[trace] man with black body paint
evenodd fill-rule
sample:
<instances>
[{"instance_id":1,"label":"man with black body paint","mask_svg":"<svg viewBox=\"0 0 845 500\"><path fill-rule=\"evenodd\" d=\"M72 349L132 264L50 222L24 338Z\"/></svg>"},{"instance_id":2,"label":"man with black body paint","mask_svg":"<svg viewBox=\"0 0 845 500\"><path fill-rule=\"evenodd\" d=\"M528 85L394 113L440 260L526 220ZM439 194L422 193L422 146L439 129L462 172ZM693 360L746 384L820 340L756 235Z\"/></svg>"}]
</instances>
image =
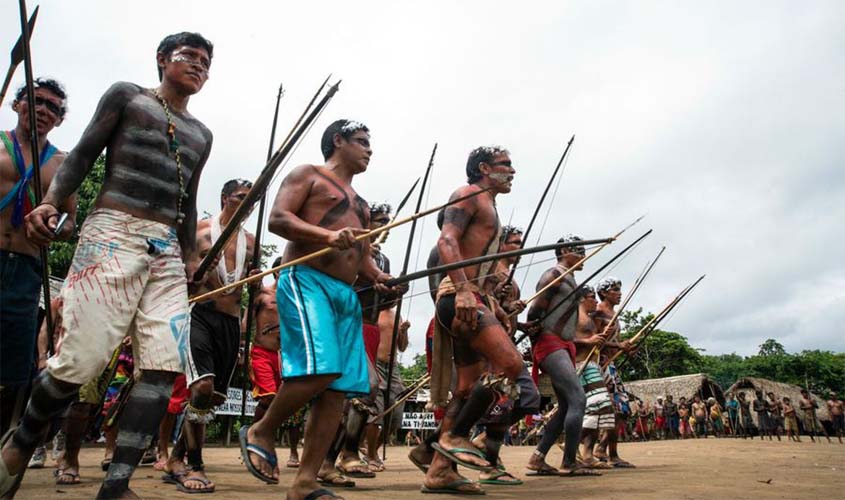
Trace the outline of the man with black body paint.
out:
<instances>
[{"instance_id":1,"label":"man with black body paint","mask_svg":"<svg viewBox=\"0 0 845 500\"><path fill-rule=\"evenodd\" d=\"M557 410L547 423L543 436L526 466L537 475L597 475L591 471L576 464L576 454L580 437L586 402L585 393L576 371L576 336L579 319L580 293L573 293L578 286L573 273L583 269L584 246L573 246L556 251L557 264L544 272L536 286L538 292L544 290L530 308L528 314L532 332L536 332L531 338L535 364L549 377L558 402ZM547 464L544 457L564 430L566 438L561 472ZM564 243L575 243L584 239L575 235L566 235L558 241Z\"/></svg>"},{"instance_id":2,"label":"man with black body paint","mask_svg":"<svg viewBox=\"0 0 845 500\"><path fill-rule=\"evenodd\" d=\"M97 498L138 498L129 488L130 478L166 410L174 378L184 369L184 350L189 318L188 291L194 273L189 265L196 250L196 199L198 182L212 145L212 133L186 109L190 96L199 92L207 80L214 46L197 33L182 33L165 37L157 51L156 60L161 84L152 90L127 82L116 83L106 91L80 141L67 157L41 203L26 219L28 235L41 246L53 240L51 227L59 208L75 192L104 148L108 148L105 179L92 212L86 220L62 294L66 333L60 354L50 359L46 371L37 379L22 424L3 449L0 470L0 494L14 494L29 457L44 436L50 418L61 413L75 398L78 388L104 369L111 353L127 334L133 336L136 367L141 370L119 424L117 448Z\"/></svg>"}]
</instances>

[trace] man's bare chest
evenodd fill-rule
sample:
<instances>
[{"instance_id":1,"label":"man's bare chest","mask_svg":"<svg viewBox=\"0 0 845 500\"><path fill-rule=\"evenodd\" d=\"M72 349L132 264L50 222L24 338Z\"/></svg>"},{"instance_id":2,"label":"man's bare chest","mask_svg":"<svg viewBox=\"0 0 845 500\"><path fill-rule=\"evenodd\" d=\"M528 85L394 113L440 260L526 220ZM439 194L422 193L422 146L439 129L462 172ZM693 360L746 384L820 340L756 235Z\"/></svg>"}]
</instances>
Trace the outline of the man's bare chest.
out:
<instances>
[{"instance_id":1,"label":"man's bare chest","mask_svg":"<svg viewBox=\"0 0 845 500\"><path fill-rule=\"evenodd\" d=\"M366 202L353 190L326 179L318 179L313 185L303 211L309 221L325 228L350 227L358 227L362 228L366 226L369 208Z\"/></svg>"},{"instance_id":2,"label":"man's bare chest","mask_svg":"<svg viewBox=\"0 0 845 500\"><path fill-rule=\"evenodd\" d=\"M197 164L207 147L208 140L200 123L196 120L173 112L166 113L160 102L144 94L135 97L125 109L123 118L112 141L113 146L126 146L122 148L113 148L112 154L120 154L170 158L175 159L177 149L183 167L192 168Z\"/></svg>"}]
</instances>

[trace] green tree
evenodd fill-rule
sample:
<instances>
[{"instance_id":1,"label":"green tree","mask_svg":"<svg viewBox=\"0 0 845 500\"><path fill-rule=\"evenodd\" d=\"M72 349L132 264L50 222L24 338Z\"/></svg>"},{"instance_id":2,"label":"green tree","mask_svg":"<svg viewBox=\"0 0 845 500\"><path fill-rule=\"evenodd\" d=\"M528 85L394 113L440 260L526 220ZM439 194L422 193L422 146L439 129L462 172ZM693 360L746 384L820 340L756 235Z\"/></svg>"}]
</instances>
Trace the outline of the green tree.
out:
<instances>
[{"instance_id":1,"label":"green tree","mask_svg":"<svg viewBox=\"0 0 845 500\"><path fill-rule=\"evenodd\" d=\"M406 384L418 380L427 374L427 368L426 355L423 353L419 353L414 356L412 363L409 366L399 365L399 372L402 379Z\"/></svg>"},{"instance_id":2,"label":"green tree","mask_svg":"<svg viewBox=\"0 0 845 500\"><path fill-rule=\"evenodd\" d=\"M698 371L709 374L723 389L727 389L740 378L751 375L748 365L745 358L735 353L730 354L712 355L701 355L701 365Z\"/></svg>"},{"instance_id":3,"label":"green tree","mask_svg":"<svg viewBox=\"0 0 845 500\"><path fill-rule=\"evenodd\" d=\"M774 339L767 339L764 343L759 346L758 356L783 356L787 354L782 344L781 344Z\"/></svg>"},{"instance_id":4,"label":"green tree","mask_svg":"<svg viewBox=\"0 0 845 500\"><path fill-rule=\"evenodd\" d=\"M65 278L69 269L77 243L79 230L92 209L103 182L105 173L105 156L100 154L91 170L82 182L77 192L77 209L76 226L77 230L72 238L67 241L58 241L51 244L48 259L51 274L56 277Z\"/></svg>"},{"instance_id":5,"label":"green tree","mask_svg":"<svg viewBox=\"0 0 845 500\"><path fill-rule=\"evenodd\" d=\"M665 377L699 372L701 365L701 354L689 344L687 338L678 333L656 329L648 335L640 338L639 350L628 358L624 363L620 362L616 365L622 366L623 374L626 379L634 380ZM635 311L625 311L621 316L623 327L621 338L630 339L638 332L655 316L651 313L643 314L642 308Z\"/></svg>"}]
</instances>

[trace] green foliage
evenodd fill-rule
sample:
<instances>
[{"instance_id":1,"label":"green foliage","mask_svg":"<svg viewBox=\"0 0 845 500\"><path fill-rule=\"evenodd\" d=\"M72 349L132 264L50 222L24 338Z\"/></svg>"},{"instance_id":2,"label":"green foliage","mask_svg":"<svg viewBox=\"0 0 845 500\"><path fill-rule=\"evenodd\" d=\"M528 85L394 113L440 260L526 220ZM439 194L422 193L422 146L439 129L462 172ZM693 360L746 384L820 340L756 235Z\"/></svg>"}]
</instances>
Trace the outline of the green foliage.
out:
<instances>
[{"instance_id":1,"label":"green foliage","mask_svg":"<svg viewBox=\"0 0 845 500\"><path fill-rule=\"evenodd\" d=\"M845 353L815 350L806 350L799 353L788 353L776 339L769 339L759 346L758 355L744 357L736 354L704 355L690 345L685 337L677 333L657 329L645 338L636 354L618 365L622 367L624 377L628 380L657 378L703 372L714 378L723 388L727 388L739 379L747 376L758 377L805 387L824 396L830 391L843 392L845 380ZM623 326L622 339L628 339L638 331L654 316L650 313L645 314L641 310L627 311L620 316Z\"/></svg>"},{"instance_id":2,"label":"green foliage","mask_svg":"<svg viewBox=\"0 0 845 500\"><path fill-rule=\"evenodd\" d=\"M410 366L399 365L399 371L401 378L406 384L418 380L427 374L427 368L426 357L425 353L418 353L414 358Z\"/></svg>"},{"instance_id":3,"label":"green foliage","mask_svg":"<svg viewBox=\"0 0 845 500\"><path fill-rule=\"evenodd\" d=\"M700 371L708 374L725 390L739 379L751 375L749 368L744 358L734 353L730 354L712 355L701 355L702 362Z\"/></svg>"},{"instance_id":4,"label":"green foliage","mask_svg":"<svg viewBox=\"0 0 845 500\"><path fill-rule=\"evenodd\" d=\"M782 356L786 355L786 352L782 344L781 344L774 339L767 339L764 343L759 346L758 356Z\"/></svg>"},{"instance_id":5,"label":"green foliage","mask_svg":"<svg viewBox=\"0 0 845 500\"><path fill-rule=\"evenodd\" d=\"M94 208L94 204L103 182L105 173L105 155L100 155L95 162L91 170L81 184L77 193L77 209L76 226L77 230L72 239L65 241L56 242L51 244L48 259L51 274L61 278L65 278L69 269L77 243L79 230L90 212Z\"/></svg>"},{"instance_id":6,"label":"green foliage","mask_svg":"<svg viewBox=\"0 0 845 500\"><path fill-rule=\"evenodd\" d=\"M701 364L701 356L697 350L690 346L686 337L677 333L656 329L643 339L638 354L632 357L622 365L625 378L633 380L651 378L657 378L694 373L699 371ZM647 323L655 316L650 313L643 315L641 308L635 311L625 311L620 318L623 324L622 339L630 339Z\"/></svg>"},{"instance_id":7,"label":"green foliage","mask_svg":"<svg viewBox=\"0 0 845 500\"><path fill-rule=\"evenodd\" d=\"M804 387L808 386L811 391L819 393L823 395L830 391L841 391L845 382L845 353L834 353L829 351L811 350L807 350L797 353L771 354L752 356L745 359L749 375L766 378Z\"/></svg>"}]
</instances>

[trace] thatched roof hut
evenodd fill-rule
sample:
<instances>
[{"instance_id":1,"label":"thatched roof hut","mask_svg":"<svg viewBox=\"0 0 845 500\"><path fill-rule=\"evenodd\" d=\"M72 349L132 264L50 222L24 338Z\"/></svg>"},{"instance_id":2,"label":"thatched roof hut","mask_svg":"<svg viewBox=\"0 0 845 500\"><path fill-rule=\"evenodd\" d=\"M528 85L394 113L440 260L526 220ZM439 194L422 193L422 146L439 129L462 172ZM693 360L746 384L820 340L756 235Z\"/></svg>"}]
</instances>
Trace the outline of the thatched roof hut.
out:
<instances>
[{"instance_id":1,"label":"thatched roof hut","mask_svg":"<svg viewBox=\"0 0 845 500\"><path fill-rule=\"evenodd\" d=\"M779 382L772 381L767 379L752 377L746 377L739 380L730 387L727 392L734 394L745 393L746 400L752 401L756 398L755 391L760 390L765 394L772 391L779 402L784 397L789 397L792 404L798 409L797 414L805 430L812 422L804 422L803 413L798 407L801 397L801 387ZM830 417L825 400L811 393L818 404L817 417L822 422L829 421ZM752 411L752 417L756 425L758 425L756 414Z\"/></svg>"},{"instance_id":2,"label":"thatched roof hut","mask_svg":"<svg viewBox=\"0 0 845 500\"><path fill-rule=\"evenodd\" d=\"M637 397L648 403L653 403L659 398L665 399L666 395L672 395L676 403L682 396L690 401L696 394L705 399L714 397L720 404L724 405L724 394L719 385L705 374L695 374L653 379L625 382L625 387L629 394Z\"/></svg>"}]
</instances>

